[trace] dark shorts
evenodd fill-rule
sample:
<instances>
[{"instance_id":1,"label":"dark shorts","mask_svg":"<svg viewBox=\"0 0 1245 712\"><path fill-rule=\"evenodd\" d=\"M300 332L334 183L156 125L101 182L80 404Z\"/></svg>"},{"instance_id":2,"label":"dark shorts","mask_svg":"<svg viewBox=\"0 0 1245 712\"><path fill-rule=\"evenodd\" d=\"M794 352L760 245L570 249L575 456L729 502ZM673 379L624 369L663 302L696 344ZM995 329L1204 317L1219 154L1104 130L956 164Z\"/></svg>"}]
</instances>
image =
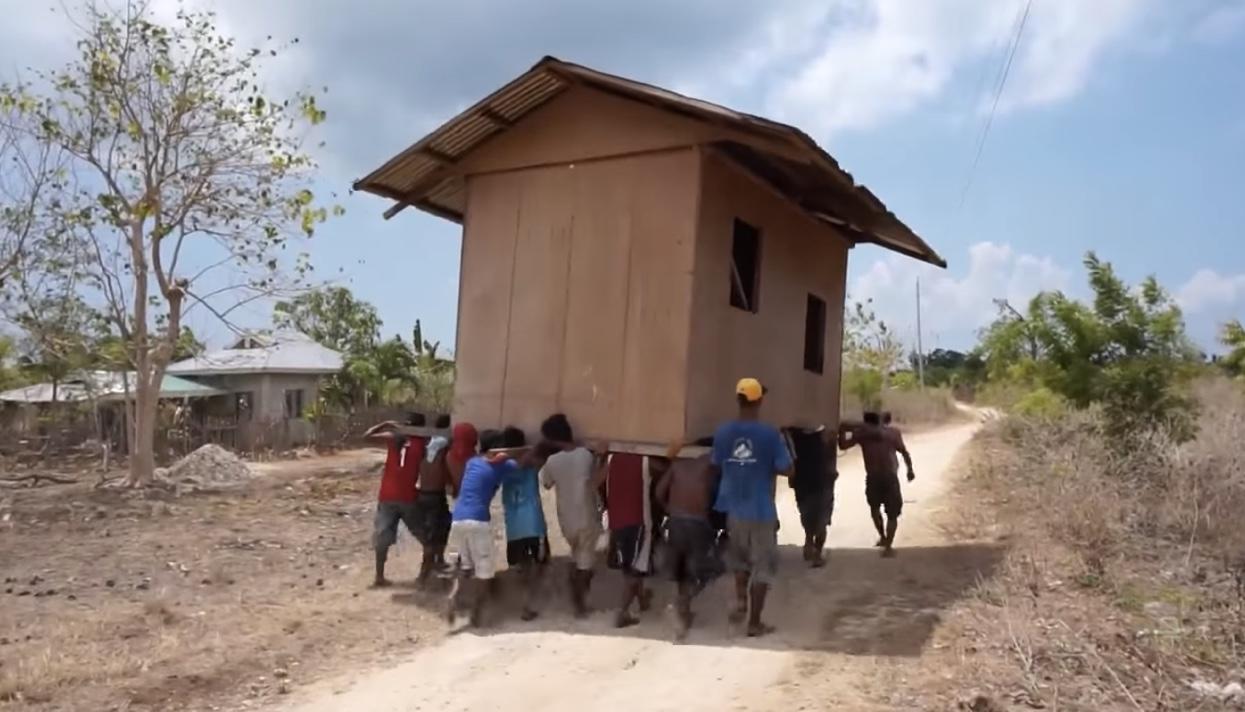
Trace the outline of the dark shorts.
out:
<instances>
[{"instance_id":1,"label":"dark shorts","mask_svg":"<svg viewBox=\"0 0 1245 712\"><path fill-rule=\"evenodd\" d=\"M389 549L396 541L399 522L403 522L410 533L415 536L416 528L415 503L401 502L383 502L378 502L374 520L373 545L375 549Z\"/></svg>"},{"instance_id":2,"label":"dark shorts","mask_svg":"<svg viewBox=\"0 0 1245 712\"><path fill-rule=\"evenodd\" d=\"M412 532L423 547L444 548L447 544L452 518L445 492L426 492L420 491L414 504L414 528Z\"/></svg>"},{"instance_id":3,"label":"dark shorts","mask_svg":"<svg viewBox=\"0 0 1245 712\"><path fill-rule=\"evenodd\" d=\"M703 519L671 516L667 521L668 560L671 574L675 581L682 583L691 583L701 588L722 573L724 567L718 558L715 544L716 534L710 522Z\"/></svg>"},{"instance_id":4,"label":"dark shorts","mask_svg":"<svg viewBox=\"0 0 1245 712\"><path fill-rule=\"evenodd\" d=\"M830 486L819 491L803 492L797 494L796 502L800 517L801 524L807 536L823 535L831 522L834 505L834 491Z\"/></svg>"},{"instance_id":5,"label":"dark shorts","mask_svg":"<svg viewBox=\"0 0 1245 712\"><path fill-rule=\"evenodd\" d=\"M629 575L646 576L651 572L653 545L651 533L644 525L635 525L610 530L608 566L615 569L620 569Z\"/></svg>"},{"instance_id":6,"label":"dark shorts","mask_svg":"<svg viewBox=\"0 0 1245 712\"><path fill-rule=\"evenodd\" d=\"M866 499L871 508L884 508L888 516L895 517L900 516L903 506L902 492L898 473L881 475L866 475Z\"/></svg>"},{"instance_id":7,"label":"dark shorts","mask_svg":"<svg viewBox=\"0 0 1245 712\"><path fill-rule=\"evenodd\" d=\"M715 510L710 510L709 515L709 522L716 535L724 537L727 535L727 515L723 512Z\"/></svg>"},{"instance_id":8,"label":"dark shorts","mask_svg":"<svg viewBox=\"0 0 1245 712\"><path fill-rule=\"evenodd\" d=\"M534 564L543 564L548 562L550 554L549 544L547 537L532 537L507 541L507 564L512 567Z\"/></svg>"}]
</instances>

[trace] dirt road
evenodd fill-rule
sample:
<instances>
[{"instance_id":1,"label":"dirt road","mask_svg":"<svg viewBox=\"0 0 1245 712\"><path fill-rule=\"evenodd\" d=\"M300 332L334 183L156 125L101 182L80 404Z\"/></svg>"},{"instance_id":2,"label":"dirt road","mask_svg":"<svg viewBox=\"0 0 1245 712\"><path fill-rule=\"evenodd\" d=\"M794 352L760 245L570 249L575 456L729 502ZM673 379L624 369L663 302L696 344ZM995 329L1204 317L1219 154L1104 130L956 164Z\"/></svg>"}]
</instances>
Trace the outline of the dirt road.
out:
<instances>
[{"instance_id":1,"label":"dirt road","mask_svg":"<svg viewBox=\"0 0 1245 712\"><path fill-rule=\"evenodd\" d=\"M609 614L600 611L585 621L574 621L560 606L530 624L511 619L479 634L468 631L394 661L387 669L363 671L307 687L282 708L296 712L531 709L552 712L592 709L604 711L814 709L912 709L912 700L903 698L902 680L920 667L920 656L941 615L992 563L993 551L972 545L945 545L930 520L953 473L954 457L979 426L969 423L909 437L919 479L905 490L906 507L898 538L899 558L883 561L871 545L876 538L863 499L863 469L856 452L841 460L829 567L809 571L800 562L801 533L791 491L780 485L781 578L770 597L768 617L779 631L768 638L748 639L730 631L726 618L731 584L723 578L696 601L697 622L686 644L671 643L665 611L673 585L657 580L658 604L641 625L623 632L612 629ZM595 584L595 607L608 608L617 590L617 573L601 572Z\"/></svg>"}]
</instances>

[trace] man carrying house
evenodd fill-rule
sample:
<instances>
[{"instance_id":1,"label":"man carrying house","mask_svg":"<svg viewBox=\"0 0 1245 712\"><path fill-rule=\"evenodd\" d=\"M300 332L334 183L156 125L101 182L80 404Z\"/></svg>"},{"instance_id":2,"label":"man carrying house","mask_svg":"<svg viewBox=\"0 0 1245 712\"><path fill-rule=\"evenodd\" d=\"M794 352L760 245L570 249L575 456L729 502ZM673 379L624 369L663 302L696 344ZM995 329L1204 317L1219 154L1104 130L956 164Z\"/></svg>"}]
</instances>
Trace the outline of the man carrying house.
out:
<instances>
[{"instance_id":1,"label":"man carrying house","mask_svg":"<svg viewBox=\"0 0 1245 712\"><path fill-rule=\"evenodd\" d=\"M762 401L766 391L758 380L746 377L737 382L736 393L739 411L737 418L719 427L715 433L711 461L721 472L721 482L714 509L726 512L729 541L727 548L727 564L735 573L737 604L730 616L731 622L738 624L748 617L747 634L753 638L774 630L762 622L762 613L769 588L777 574L778 558L777 538L778 520L775 499L776 475L788 475L793 462L782 437L776 428L759 420Z\"/></svg>"},{"instance_id":2,"label":"man carrying house","mask_svg":"<svg viewBox=\"0 0 1245 712\"><path fill-rule=\"evenodd\" d=\"M636 601L641 612L647 611L651 605L652 590L645 587L644 580L650 574L653 558L654 532L658 520L652 506L652 458L643 455L628 453L614 453L609 455L604 473L605 502L609 527L609 567L621 570L623 575L622 599L615 620L615 627L622 628L637 624L638 620L630 612L632 602Z\"/></svg>"},{"instance_id":3,"label":"man carrying house","mask_svg":"<svg viewBox=\"0 0 1245 712\"><path fill-rule=\"evenodd\" d=\"M537 447L537 456L548 455L539 475L543 487L556 491L556 510L562 534L570 546L572 563L569 576L572 605L576 617L584 617L588 614L587 599L597 555L596 547L601 533L601 514L596 492L599 481L596 475L600 466L596 455L586 447L575 443L573 431L565 415L555 414L544 421L540 427L544 441Z\"/></svg>"},{"instance_id":4,"label":"man carrying house","mask_svg":"<svg viewBox=\"0 0 1245 712\"><path fill-rule=\"evenodd\" d=\"M448 491L450 484L450 475L447 460L449 452L449 442L446 437L436 436L428 441L425 456L418 466L417 496L414 504L415 536L423 548L423 555L416 585L425 585L433 573L444 566L444 553L452 520L448 502Z\"/></svg>"},{"instance_id":5,"label":"man carrying house","mask_svg":"<svg viewBox=\"0 0 1245 712\"><path fill-rule=\"evenodd\" d=\"M876 545L883 548L882 557L894 557L893 544L903 505L902 492L899 479L897 453L902 456L907 467L907 479L911 483L915 478L911 457L907 450L899 430L883 425L878 412L865 412L862 423L843 423L838 436L839 449L846 450L855 445L861 446L866 473L866 497L874 525L880 537ZM886 514L885 523L882 514L883 508Z\"/></svg>"},{"instance_id":6,"label":"man carrying house","mask_svg":"<svg viewBox=\"0 0 1245 712\"><path fill-rule=\"evenodd\" d=\"M398 424L392 420L373 425L364 434L365 438L387 441L387 454L378 495L378 503L374 520L373 543L375 554L375 574L373 587L385 587L391 584L385 576L385 568L389 550L396 541L399 522L403 522L413 536L419 528L415 511L415 504L417 497L416 483L419 465L424 456L425 442L423 438L403 436L396 431Z\"/></svg>"},{"instance_id":7,"label":"man carrying house","mask_svg":"<svg viewBox=\"0 0 1245 712\"><path fill-rule=\"evenodd\" d=\"M827 447L825 427L819 427L814 429L796 428L786 428L794 457L794 472L790 479L805 536L803 559L814 569L825 565L824 551L828 527L832 518L834 503L834 488L837 475L835 443L832 437Z\"/></svg>"},{"instance_id":8,"label":"man carrying house","mask_svg":"<svg viewBox=\"0 0 1245 712\"><path fill-rule=\"evenodd\" d=\"M466 593L470 607L470 623L473 627L481 625L489 585L496 573L496 557L491 527L490 504L506 474L518 468L518 463L504 454L485 455L481 454L470 458L465 464L458 496L454 506L449 537L450 544L458 553L458 576L449 598L446 614L448 622L454 623L461 597ZM502 434L497 431L485 431L480 438L481 449L486 452L504 445Z\"/></svg>"},{"instance_id":9,"label":"man carrying house","mask_svg":"<svg viewBox=\"0 0 1245 712\"><path fill-rule=\"evenodd\" d=\"M720 471L711 464L713 438L704 438L691 444L707 448L705 454L693 459L676 459L683 447L683 443L673 443L666 452L670 465L658 481L656 497L667 514L666 529L670 568L677 585L677 597L674 609L676 624L675 639L685 639L693 619L692 600L721 570L716 548L716 532L711 521L711 506L718 484Z\"/></svg>"},{"instance_id":10,"label":"man carrying house","mask_svg":"<svg viewBox=\"0 0 1245 712\"><path fill-rule=\"evenodd\" d=\"M534 457L525 454L518 467L505 473L502 480L502 494L507 542L507 564L519 571L525 596L521 619L528 622L538 616L536 604L543 569L549 558L549 548L546 522L541 501L538 470L541 463ZM511 452L525 449L526 437L522 430L508 426L503 433L504 446Z\"/></svg>"}]
</instances>

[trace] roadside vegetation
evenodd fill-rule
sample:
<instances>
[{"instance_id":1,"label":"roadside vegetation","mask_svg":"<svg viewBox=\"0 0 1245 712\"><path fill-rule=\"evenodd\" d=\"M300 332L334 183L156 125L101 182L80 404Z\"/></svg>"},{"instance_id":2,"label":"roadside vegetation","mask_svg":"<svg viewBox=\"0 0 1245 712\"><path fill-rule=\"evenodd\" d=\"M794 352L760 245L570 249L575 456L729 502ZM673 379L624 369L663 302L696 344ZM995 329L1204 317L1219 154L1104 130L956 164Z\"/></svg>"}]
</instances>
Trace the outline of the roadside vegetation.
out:
<instances>
[{"instance_id":1,"label":"roadside vegetation","mask_svg":"<svg viewBox=\"0 0 1245 712\"><path fill-rule=\"evenodd\" d=\"M970 710L1008 709L1013 702L1033 708L1171 710L1235 708L1245 703L1241 672L1245 658L1245 530L1238 521L1245 504L1245 386L1240 380L1245 338L1238 322L1223 327L1225 357L1208 362L1188 343L1178 307L1152 278L1135 287L1123 283L1108 265L1091 255L1085 261L1093 297L1087 304L1056 293L1039 294L1023 312L1003 304L999 320L985 330L977 355L986 367L977 394L1007 408L1010 417L988 426L979 437L953 525L963 537L1003 542L1009 551L1000 570L979 585L977 599L955 615L951 626L962 631L958 646L997 655L968 655L958 673L964 685L983 693L963 704Z\"/></svg>"}]
</instances>

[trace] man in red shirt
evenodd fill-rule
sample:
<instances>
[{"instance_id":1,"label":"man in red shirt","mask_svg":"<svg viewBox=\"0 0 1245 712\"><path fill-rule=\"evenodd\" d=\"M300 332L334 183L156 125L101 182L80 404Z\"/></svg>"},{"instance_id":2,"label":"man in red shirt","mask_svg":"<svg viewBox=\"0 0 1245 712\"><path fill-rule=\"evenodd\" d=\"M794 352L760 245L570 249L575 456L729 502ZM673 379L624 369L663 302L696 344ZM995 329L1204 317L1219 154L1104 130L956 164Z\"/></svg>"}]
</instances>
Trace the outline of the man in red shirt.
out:
<instances>
[{"instance_id":1,"label":"man in red shirt","mask_svg":"<svg viewBox=\"0 0 1245 712\"><path fill-rule=\"evenodd\" d=\"M630 612L631 602L637 600L640 612L648 610L652 599L652 590L645 587L643 582L652 570L654 532L657 522L651 496L655 473L651 472L652 458L638 454L614 453L609 456L604 475L605 498L610 534L608 563L610 567L623 570L624 582L620 607L615 619L615 626L619 628L635 625L638 621Z\"/></svg>"},{"instance_id":2,"label":"man in red shirt","mask_svg":"<svg viewBox=\"0 0 1245 712\"><path fill-rule=\"evenodd\" d=\"M399 521L403 522L413 536L417 527L415 504L417 496L416 486L420 464L424 457L426 442L425 438L404 436L396 432L397 424L391 420L372 426L363 434L367 438L387 441L387 456L382 475L374 524L373 543L375 554L375 572L374 587L384 587L390 585L384 574L389 549L396 541Z\"/></svg>"}]
</instances>

